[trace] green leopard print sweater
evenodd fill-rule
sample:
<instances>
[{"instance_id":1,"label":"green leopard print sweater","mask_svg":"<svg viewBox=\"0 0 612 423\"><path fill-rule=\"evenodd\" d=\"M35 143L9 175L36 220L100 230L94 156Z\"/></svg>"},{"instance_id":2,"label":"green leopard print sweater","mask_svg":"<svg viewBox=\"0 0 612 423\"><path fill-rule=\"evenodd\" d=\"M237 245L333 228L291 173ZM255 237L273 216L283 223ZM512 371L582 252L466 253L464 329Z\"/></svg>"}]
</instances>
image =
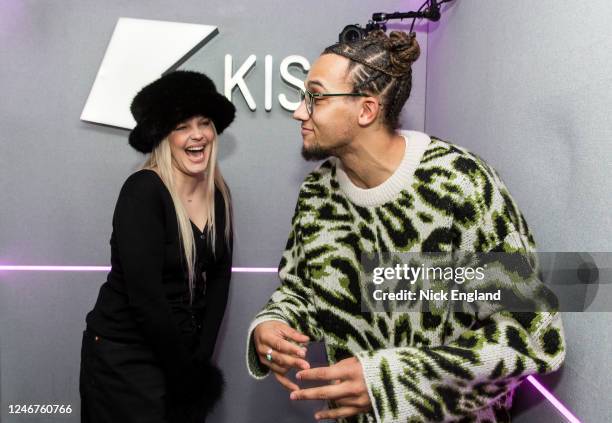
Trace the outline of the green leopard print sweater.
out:
<instances>
[{"instance_id":1,"label":"green leopard print sweater","mask_svg":"<svg viewBox=\"0 0 612 423\"><path fill-rule=\"evenodd\" d=\"M415 131L405 131L406 151L403 161L391 177L381 185L371 189L362 189L352 184L336 158L328 160L307 176L301 187L289 237L279 268L281 284L250 326L247 341L247 365L251 376L261 379L269 370L258 361L251 335L256 325L267 320L283 321L315 340L325 341L330 363L354 356L360 360L372 405L371 412L343 420L347 422L430 422L508 422L513 390L530 374L551 372L559 368L566 355L561 317L557 312L517 313L500 310L488 314L452 311L444 314L426 313L375 313L362 311L358 272L361 253L372 251L423 252L438 251L535 251L534 241L524 218L497 173L479 157L463 148Z\"/></svg>"}]
</instances>

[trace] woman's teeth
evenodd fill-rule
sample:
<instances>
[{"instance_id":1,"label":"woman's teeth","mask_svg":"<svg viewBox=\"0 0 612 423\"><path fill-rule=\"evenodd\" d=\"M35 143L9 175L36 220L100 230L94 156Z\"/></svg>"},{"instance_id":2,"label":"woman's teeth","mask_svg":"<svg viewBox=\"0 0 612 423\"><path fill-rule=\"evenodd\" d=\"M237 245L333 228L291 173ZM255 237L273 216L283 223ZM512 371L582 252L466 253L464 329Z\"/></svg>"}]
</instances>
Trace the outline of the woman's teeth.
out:
<instances>
[{"instance_id":1,"label":"woman's teeth","mask_svg":"<svg viewBox=\"0 0 612 423\"><path fill-rule=\"evenodd\" d=\"M197 156L199 156L204 150L204 146L199 146L201 147L190 147L186 149L185 150L188 155Z\"/></svg>"}]
</instances>

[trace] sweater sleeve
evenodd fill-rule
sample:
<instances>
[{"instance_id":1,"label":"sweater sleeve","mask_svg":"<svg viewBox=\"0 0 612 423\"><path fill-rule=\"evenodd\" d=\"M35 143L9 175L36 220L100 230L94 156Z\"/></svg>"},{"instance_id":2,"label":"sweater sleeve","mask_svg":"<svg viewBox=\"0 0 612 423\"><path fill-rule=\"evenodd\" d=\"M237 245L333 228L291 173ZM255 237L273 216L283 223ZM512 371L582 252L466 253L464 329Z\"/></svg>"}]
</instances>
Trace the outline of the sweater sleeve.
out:
<instances>
[{"instance_id":1,"label":"sweater sleeve","mask_svg":"<svg viewBox=\"0 0 612 423\"><path fill-rule=\"evenodd\" d=\"M560 367L565 357L565 347L561 320L558 312L511 312L507 310L496 310L486 314L474 313L474 323L451 342L438 346L403 347L360 352L356 355L362 365L365 379L377 422L415 421L455 421L465 417L472 417L486 408L490 412L498 406L505 407L506 395L519 385L524 378L531 374L552 372ZM477 220L462 229L458 247L458 251L475 251L534 252L535 246L524 219L495 171L482 165L488 176L478 179L486 182L469 193L472 203L478 205ZM486 415L490 420L497 419L492 415Z\"/></svg>"},{"instance_id":2,"label":"sweater sleeve","mask_svg":"<svg viewBox=\"0 0 612 423\"><path fill-rule=\"evenodd\" d=\"M143 174L134 174L126 181L117 201L113 222L119 257L125 280L128 301L134 317L146 340L152 347L164 370L170 387L179 388L181 377L190 372L190 354L181 341L178 328L171 316L171 310L166 298L162 282L165 246L165 227L164 206L158 184Z\"/></svg>"},{"instance_id":3,"label":"sweater sleeve","mask_svg":"<svg viewBox=\"0 0 612 423\"><path fill-rule=\"evenodd\" d=\"M233 244L233 231L230 231L229 246L225 241L225 210L223 206L223 199L218 190L215 202L217 221L216 237L217 259L214 264L206 273L206 305L204 314L203 327L200 342L200 347L196 354L198 360L209 360L212 356L227 304L232 268Z\"/></svg>"},{"instance_id":4,"label":"sweater sleeve","mask_svg":"<svg viewBox=\"0 0 612 423\"><path fill-rule=\"evenodd\" d=\"M273 320L286 323L293 328L309 336L311 342L322 339L316 323L316 309L313 303L314 293L309 281L302 239L301 214L298 201L298 205L292 220L292 226L288 240L279 265L278 273L281 283L279 287L275 290L265 307L256 316L249 328L247 338L247 367L251 376L260 380L269 374L269 368L261 364L258 357L252 335L253 331L258 324Z\"/></svg>"}]
</instances>

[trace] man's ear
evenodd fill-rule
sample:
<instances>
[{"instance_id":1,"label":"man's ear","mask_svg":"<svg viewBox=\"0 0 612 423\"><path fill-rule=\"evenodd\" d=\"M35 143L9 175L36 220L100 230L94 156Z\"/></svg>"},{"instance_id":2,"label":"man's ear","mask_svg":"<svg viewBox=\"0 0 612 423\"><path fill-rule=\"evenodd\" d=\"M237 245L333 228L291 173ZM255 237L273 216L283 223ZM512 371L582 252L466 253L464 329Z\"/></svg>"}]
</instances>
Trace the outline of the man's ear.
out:
<instances>
[{"instance_id":1,"label":"man's ear","mask_svg":"<svg viewBox=\"0 0 612 423\"><path fill-rule=\"evenodd\" d=\"M379 101L376 97L364 97L361 99L362 105L358 121L360 126L368 126L375 122L382 111L382 106Z\"/></svg>"}]
</instances>

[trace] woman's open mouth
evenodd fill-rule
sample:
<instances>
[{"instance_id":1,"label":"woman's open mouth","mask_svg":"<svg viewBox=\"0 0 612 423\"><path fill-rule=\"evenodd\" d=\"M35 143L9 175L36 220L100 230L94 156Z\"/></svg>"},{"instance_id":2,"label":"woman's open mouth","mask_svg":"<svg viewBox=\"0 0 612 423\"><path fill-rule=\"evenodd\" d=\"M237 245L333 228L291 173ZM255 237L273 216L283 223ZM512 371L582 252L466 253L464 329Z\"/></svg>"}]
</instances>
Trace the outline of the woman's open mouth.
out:
<instances>
[{"instance_id":1,"label":"woman's open mouth","mask_svg":"<svg viewBox=\"0 0 612 423\"><path fill-rule=\"evenodd\" d=\"M200 145L202 146L193 147L189 147L185 149L185 151L190 160L196 163L198 163L204 160L204 151L206 146L204 145Z\"/></svg>"}]
</instances>

